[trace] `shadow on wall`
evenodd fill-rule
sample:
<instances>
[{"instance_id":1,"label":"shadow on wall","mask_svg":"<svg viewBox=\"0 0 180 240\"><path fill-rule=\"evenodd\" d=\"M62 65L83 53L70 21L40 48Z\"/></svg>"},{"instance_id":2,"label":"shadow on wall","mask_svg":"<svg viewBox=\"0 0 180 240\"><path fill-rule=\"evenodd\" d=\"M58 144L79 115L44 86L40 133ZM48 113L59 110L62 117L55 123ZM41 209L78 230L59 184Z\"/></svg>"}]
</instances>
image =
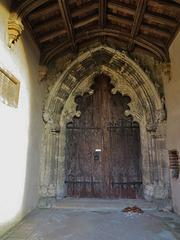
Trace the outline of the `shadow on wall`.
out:
<instances>
[{"instance_id":1,"label":"shadow on wall","mask_svg":"<svg viewBox=\"0 0 180 240\"><path fill-rule=\"evenodd\" d=\"M42 105L44 94L43 86L38 84L37 80L39 61L39 52L27 33L24 30L22 37L16 44L13 50L8 48L4 41L6 32L6 23L8 22L10 1L3 0L0 4L0 10L1 14L0 19L0 24L2 27L0 35L0 63L20 81L20 92L18 108L12 108L0 103L0 111L1 115L0 122L0 185L1 192L0 205L0 236L19 221L36 207L38 202L39 168L41 144L42 132Z\"/></svg>"},{"instance_id":2,"label":"shadow on wall","mask_svg":"<svg viewBox=\"0 0 180 240\"><path fill-rule=\"evenodd\" d=\"M27 61L29 70L29 77L30 105L29 118L28 141L27 160L24 190L24 195L22 207L23 209L23 214L27 214L37 207L38 202L39 198L38 190L39 186L39 170L41 150L42 134L42 122L43 124L42 115L42 108L44 96L44 89L43 85L39 85L37 80L38 76L39 58L39 54L37 50L33 51L29 47L28 42L23 39L28 39L27 37L22 39L22 42L25 50L26 58L32 61Z\"/></svg>"}]
</instances>

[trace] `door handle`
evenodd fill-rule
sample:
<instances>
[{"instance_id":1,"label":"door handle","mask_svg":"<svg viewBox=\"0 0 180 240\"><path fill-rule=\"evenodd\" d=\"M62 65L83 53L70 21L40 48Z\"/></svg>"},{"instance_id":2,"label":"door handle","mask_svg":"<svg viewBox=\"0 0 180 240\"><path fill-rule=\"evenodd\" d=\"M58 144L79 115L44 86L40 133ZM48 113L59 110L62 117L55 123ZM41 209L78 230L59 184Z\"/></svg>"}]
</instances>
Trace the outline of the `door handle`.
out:
<instances>
[{"instance_id":1,"label":"door handle","mask_svg":"<svg viewBox=\"0 0 180 240\"><path fill-rule=\"evenodd\" d=\"M94 160L97 160L95 161L99 160L99 153L95 153L94 156Z\"/></svg>"}]
</instances>

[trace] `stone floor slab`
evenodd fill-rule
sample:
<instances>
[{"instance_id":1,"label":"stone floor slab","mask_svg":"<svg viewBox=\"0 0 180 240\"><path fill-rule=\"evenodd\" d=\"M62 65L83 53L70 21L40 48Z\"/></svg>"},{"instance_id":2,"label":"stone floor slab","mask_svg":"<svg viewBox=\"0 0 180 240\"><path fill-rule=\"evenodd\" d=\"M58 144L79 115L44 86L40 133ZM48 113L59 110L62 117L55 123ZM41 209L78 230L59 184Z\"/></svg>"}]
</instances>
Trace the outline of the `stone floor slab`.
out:
<instances>
[{"instance_id":1,"label":"stone floor slab","mask_svg":"<svg viewBox=\"0 0 180 240\"><path fill-rule=\"evenodd\" d=\"M27 229L23 226L22 222L21 225L11 233L8 237L8 238L5 239L9 240L13 240L15 239L22 240L20 239L24 240L28 238L29 235L30 237L31 232L32 234L33 229Z\"/></svg>"},{"instance_id":2,"label":"stone floor slab","mask_svg":"<svg viewBox=\"0 0 180 240\"><path fill-rule=\"evenodd\" d=\"M165 212L150 208L145 210L142 214L129 212L125 213L121 209L107 208L107 206L104 208L91 208L87 207L69 208L59 208L37 209L27 216L19 226L6 240L80 240L130 240L134 239L141 240L180 240L180 217L171 212ZM33 229L27 229L27 226L33 226ZM28 235L29 230L33 231ZM17 234L19 229L19 239ZM139 205L138 207L144 207Z\"/></svg>"}]
</instances>

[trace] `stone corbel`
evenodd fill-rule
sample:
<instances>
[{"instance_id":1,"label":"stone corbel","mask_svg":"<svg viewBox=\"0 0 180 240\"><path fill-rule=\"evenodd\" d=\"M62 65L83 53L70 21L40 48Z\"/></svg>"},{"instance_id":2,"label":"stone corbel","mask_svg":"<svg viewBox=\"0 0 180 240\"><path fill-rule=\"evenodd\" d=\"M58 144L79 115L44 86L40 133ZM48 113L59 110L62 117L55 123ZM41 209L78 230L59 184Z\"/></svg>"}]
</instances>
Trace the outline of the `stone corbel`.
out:
<instances>
[{"instance_id":1,"label":"stone corbel","mask_svg":"<svg viewBox=\"0 0 180 240\"><path fill-rule=\"evenodd\" d=\"M24 29L24 27L20 18L17 17L17 14L11 14L8 20L8 47L11 48L20 37L21 34Z\"/></svg>"},{"instance_id":2,"label":"stone corbel","mask_svg":"<svg viewBox=\"0 0 180 240\"><path fill-rule=\"evenodd\" d=\"M172 77L171 64L171 62L164 62L160 64L160 67L165 76L167 76L168 80L170 81Z\"/></svg>"},{"instance_id":3,"label":"stone corbel","mask_svg":"<svg viewBox=\"0 0 180 240\"><path fill-rule=\"evenodd\" d=\"M47 66L41 65L39 67L38 82L40 85L44 78L45 79L46 78L48 70Z\"/></svg>"}]
</instances>

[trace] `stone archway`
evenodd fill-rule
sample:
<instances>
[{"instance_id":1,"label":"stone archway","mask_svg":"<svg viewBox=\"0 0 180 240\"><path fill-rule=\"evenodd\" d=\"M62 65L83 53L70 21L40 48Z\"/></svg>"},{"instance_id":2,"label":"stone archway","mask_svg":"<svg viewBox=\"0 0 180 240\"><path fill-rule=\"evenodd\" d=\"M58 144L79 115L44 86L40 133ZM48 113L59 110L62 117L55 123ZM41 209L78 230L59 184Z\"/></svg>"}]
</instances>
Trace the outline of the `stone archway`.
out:
<instances>
[{"instance_id":1,"label":"stone archway","mask_svg":"<svg viewBox=\"0 0 180 240\"><path fill-rule=\"evenodd\" d=\"M44 119L45 123L44 138L44 152L41 164L41 175L40 184L42 197L53 196L59 198L64 196L64 171L66 128L67 123L71 122L74 116L79 117L81 113L76 110L75 96L82 96L86 93L93 94L91 87L95 77L103 73L109 76L113 85L112 94L118 92L131 98L129 105L130 110L124 111L126 116L131 115L135 121L139 123L140 127L141 148L142 162L142 174L144 193L145 199L160 198L165 198L169 196L170 189L169 176L168 159L167 150L165 144L165 133L164 112L160 98L151 81L139 66L122 52L120 52L108 47L101 46L85 53L78 57L62 74L57 81L52 89L45 106Z\"/></svg>"}]
</instances>

